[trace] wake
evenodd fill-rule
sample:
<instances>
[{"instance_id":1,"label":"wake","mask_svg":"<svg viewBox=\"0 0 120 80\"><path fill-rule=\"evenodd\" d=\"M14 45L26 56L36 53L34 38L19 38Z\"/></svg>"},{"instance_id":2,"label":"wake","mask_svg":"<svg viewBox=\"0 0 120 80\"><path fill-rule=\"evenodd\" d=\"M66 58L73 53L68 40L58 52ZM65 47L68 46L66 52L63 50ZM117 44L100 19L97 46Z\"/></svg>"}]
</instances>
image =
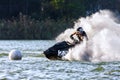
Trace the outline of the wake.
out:
<instances>
[{"instance_id":1,"label":"wake","mask_svg":"<svg viewBox=\"0 0 120 80\"><path fill-rule=\"evenodd\" d=\"M115 17L113 13L107 10L102 10L92 15L85 18L84 17L79 19L75 22L75 24L73 28L70 28L66 30L62 33L56 38L57 41L61 41L65 40L71 42L72 42L69 36L73 32L79 27L81 26L86 32L88 36L89 40L87 41L85 40L82 44L78 45L71 49L69 49L69 51L67 55L62 58L65 60L75 60L84 61L99 62L103 62L116 61L120 61L120 27L119 20Z\"/></svg>"}]
</instances>

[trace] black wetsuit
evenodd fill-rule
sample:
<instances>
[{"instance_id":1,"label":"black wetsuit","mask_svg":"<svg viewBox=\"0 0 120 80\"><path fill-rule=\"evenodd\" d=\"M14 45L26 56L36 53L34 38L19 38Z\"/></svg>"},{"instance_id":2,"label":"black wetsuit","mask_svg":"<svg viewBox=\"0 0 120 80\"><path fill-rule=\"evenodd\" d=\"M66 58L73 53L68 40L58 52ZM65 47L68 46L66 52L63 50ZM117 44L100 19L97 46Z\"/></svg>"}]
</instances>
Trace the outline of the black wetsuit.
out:
<instances>
[{"instance_id":1,"label":"black wetsuit","mask_svg":"<svg viewBox=\"0 0 120 80\"><path fill-rule=\"evenodd\" d=\"M81 33L78 31L70 35L70 38L75 41L76 41L73 36L74 35L76 35L78 37L79 41L78 40L79 44L82 40L83 41L84 36L88 41L88 38L86 32L84 31Z\"/></svg>"}]
</instances>

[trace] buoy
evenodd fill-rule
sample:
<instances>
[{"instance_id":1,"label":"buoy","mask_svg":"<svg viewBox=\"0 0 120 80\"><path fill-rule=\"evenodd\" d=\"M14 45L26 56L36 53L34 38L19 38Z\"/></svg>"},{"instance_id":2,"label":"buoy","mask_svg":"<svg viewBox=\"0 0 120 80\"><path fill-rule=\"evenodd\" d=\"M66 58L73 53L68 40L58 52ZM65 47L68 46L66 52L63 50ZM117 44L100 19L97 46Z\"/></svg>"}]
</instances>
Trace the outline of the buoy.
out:
<instances>
[{"instance_id":1,"label":"buoy","mask_svg":"<svg viewBox=\"0 0 120 80\"><path fill-rule=\"evenodd\" d=\"M9 59L12 60L21 60L22 59L22 55L20 51L18 50L11 50L9 54Z\"/></svg>"}]
</instances>

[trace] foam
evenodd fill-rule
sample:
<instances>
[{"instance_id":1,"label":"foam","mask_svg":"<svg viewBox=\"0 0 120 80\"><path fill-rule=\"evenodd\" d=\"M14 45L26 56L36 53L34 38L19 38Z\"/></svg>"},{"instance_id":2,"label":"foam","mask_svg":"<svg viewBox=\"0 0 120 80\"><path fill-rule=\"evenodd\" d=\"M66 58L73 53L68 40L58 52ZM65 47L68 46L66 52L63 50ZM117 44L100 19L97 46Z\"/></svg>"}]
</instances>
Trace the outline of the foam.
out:
<instances>
[{"instance_id":1,"label":"foam","mask_svg":"<svg viewBox=\"0 0 120 80\"><path fill-rule=\"evenodd\" d=\"M63 59L68 60L75 60L84 61L99 62L120 61L120 23L119 25L118 20L111 11L107 10L102 10L98 12L97 12L94 14L85 18L83 17L78 19L75 23L74 27L66 30L62 33L56 38L57 41L68 40L66 41L72 42L72 41L69 36L80 26L84 27L83 28L86 32L88 36L89 40L87 41L85 40L82 44L78 45L73 48L69 50L68 54L64 57L63 58Z\"/></svg>"}]
</instances>

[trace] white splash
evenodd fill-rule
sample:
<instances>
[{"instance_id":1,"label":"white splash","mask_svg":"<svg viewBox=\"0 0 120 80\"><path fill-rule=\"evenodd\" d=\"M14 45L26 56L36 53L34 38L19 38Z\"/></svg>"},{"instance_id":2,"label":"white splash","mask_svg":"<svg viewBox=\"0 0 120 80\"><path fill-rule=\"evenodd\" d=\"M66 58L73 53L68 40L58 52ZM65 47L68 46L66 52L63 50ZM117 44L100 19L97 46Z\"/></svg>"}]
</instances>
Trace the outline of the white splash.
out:
<instances>
[{"instance_id":1,"label":"white splash","mask_svg":"<svg viewBox=\"0 0 120 80\"><path fill-rule=\"evenodd\" d=\"M115 18L113 13L107 10L102 10L92 15L85 18L81 18L76 22L75 23L74 27L70 29L68 29L57 37L56 39L57 41L66 40L71 42L72 41L69 36L74 31L80 26L82 26L84 30L85 30L87 34L89 39L88 41L84 41L82 44L78 45L73 48L69 50L68 54L64 57L63 58L63 59L68 60L72 60L89 61L93 62L110 61L120 61L120 24L118 22L117 18Z\"/></svg>"}]
</instances>

